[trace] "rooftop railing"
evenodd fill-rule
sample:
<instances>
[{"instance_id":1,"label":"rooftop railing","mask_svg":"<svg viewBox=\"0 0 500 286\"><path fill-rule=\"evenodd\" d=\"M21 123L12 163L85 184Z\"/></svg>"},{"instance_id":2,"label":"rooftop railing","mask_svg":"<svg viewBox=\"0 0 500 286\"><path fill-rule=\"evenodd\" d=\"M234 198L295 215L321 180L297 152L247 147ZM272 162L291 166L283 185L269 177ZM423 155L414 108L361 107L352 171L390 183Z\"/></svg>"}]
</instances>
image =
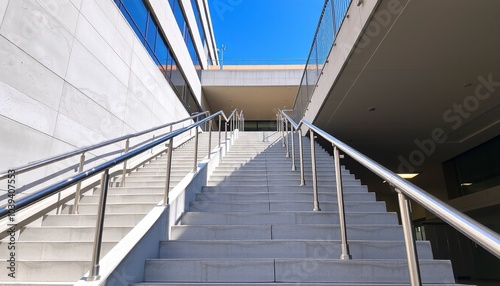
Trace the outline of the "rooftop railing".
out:
<instances>
[{"instance_id":1,"label":"rooftop railing","mask_svg":"<svg viewBox=\"0 0 500 286\"><path fill-rule=\"evenodd\" d=\"M303 117L313 94L320 76L334 43L335 39L346 16L348 8L353 0L326 0L323 8L306 64L296 98L294 103L292 116L296 121L300 121Z\"/></svg>"}]
</instances>

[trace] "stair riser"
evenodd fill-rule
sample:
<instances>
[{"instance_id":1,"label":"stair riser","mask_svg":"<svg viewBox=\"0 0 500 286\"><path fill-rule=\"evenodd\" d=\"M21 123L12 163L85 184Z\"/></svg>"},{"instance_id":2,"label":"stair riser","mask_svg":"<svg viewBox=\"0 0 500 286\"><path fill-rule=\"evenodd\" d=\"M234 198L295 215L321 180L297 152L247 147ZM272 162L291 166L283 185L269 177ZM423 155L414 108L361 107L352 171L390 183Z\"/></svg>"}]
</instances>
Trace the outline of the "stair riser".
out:
<instances>
[{"instance_id":1,"label":"stair riser","mask_svg":"<svg viewBox=\"0 0 500 286\"><path fill-rule=\"evenodd\" d=\"M32 260L37 261L43 260L52 261L59 261L63 259L69 261L83 261L87 260L90 262L92 258L93 244L92 242L79 243L77 242L48 242L44 243L34 242L19 242L16 244L17 248L16 257L17 261L28 261ZM103 242L101 250L101 258L111 250L117 243L113 242ZM7 252L7 247L3 247L4 245L0 244L0 258L2 261L8 259L9 255Z\"/></svg>"},{"instance_id":2,"label":"stair riser","mask_svg":"<svg viewBox=\"0 0 500 286\"><path fill-rule=\"evenodd\" d=\"M151 195L118 195L108 194L107 203L146 203L155 204L159 202L163 199L163 194ZM94 195L92 196L85 196L79 201L82 203L98 203L99 199L99 195Z\"/></svg>"},{"instance_id":3,"label":"stair riser","mask_svg":"<svg viewBox=\"0 0 500 286\"><path fill-rule=\"evenodd\" d=\"M28 228L21 232L19 241L34 241L38 242L42 241L59 242L69 241L82 242L90 242L94 240L95 231L93 227L77 228L65 228L40 227L36 228ZM105 227L103 234L103 241L112 242L116 242L122 239L132 228L126 227Z\"/></svg>"},{"instance_id":4,"label":"stair riser","mask_svg":"<svg viewBox=\"0 0 500 286\"><path fill-rule=\"evenodd\" d=\"M266 260L251 260L247 261L219 260L208 261L204 260L173 261L165 260L159 260L147 261L145 275L147 281L206 282L252 282L256 283L275 282L324 282L333 283L337 282L362 283L378 283L385 285L408 282L408 272L406 262L401 260L389 261L378 260L374 261L365 261L313 260L309 261L288 259ZM451 271L451 264L444 262L423 260L421 263L422 279L424 283L454 283L454 277L449 275L442 278L442 273Z\"/></svg>"},{"instance_id":5,"label":"stair riser","mask_svg":"<svg viewBox=\"0 0 500 286\"><path fill-rule=\"evenodd\" d=\"M106 204L106 210L105 208L106 213L115 214L131 214L129 213L138 214L146 214L150 211L155 207L156 203L151 203L149 204ZM87 215L88 214L97 214L97 210L98 206L97 204L92 204L88 205L80 204L78 207L78 213ZM62 210L62 214L67 214L71 213L73 206L71 205L66 205Z\"/></svg>"},{"instance_id":6,"label":"stair riser","mask_svg":"<svg viewBox=\"0 0 500 286\"><path fill-rule=\"evenodd\" d=\"M220 212L221 211L249 211L256 212L277 211L275 212L284 211L312 211L314 207L312 199L310 202L249 202L245 203L241 202L234 202L200 201L196 201L190 204L190 211ZM346 201L344 205L345 211L349 212L353 211L358 212L386 212L385 204L381 202L356 202ZM338 206L337 202L320 202L320 208L324 211L338 211Z\"/></svg>"},{"instance_id":7,"label":"stair riser","mask_svg":"<svg viewBox=\"0 0 500 286\"><path fill-rule=\"evenodd\" d=\"M91 262L90 261L51 261L47 262L33 261L20 261L16 262L16 280L26 282L66 282L71 281L75 282L87 272L91 269ZM6 262L1 261L0 264L0 281L12 282L11 280L6 280L8 271ZM2 285L6 285L1 282Z\"/></svg>"},{"instance_id":8,"label":"stair riser","mask_svg":"<svg viewBox=\"0 0 500 286\"><path fill-rule=\"evenodd\" d=\"M77 216L73 215L49 215L43 220L42 225L45 226L82 226L91 227L95 226L96 222L96 215L81 215ZM143 219L145 215L143 214L136 215L132 214L115 215L111 214L106 214L104 221L104 226L127 227L133 227Z\"/></svg>"},{"instance_id":9,"label":"stair riser","mask_svg":"<svg viewBox=\"0 0 500 286\"><path fill-rule=\"evenodd\" d=\"M171 236L171 240L259 240L280 239L285 240L290 239L294 240L299 239L324 240L336 240L340 239L340 232L337 226L328 225L320 226L293 226L289 225L257 226L250 226L233 226L229 227L207 226L172 227ZM357 240L376 240L399 241L403 240L403 235L401 227L379 226L373 226L368 225L364 226L348 226L347 231L348 239Z\"/></svg>"},{"instance_id":10,"label":"stair riser","mask_svg":"<svg viewBox=\"0 0 500 286\"><path fill-rule=\"evenodd\" d=\"M287 202L298 201L307 201L309 202L313 200L312 190L310 193L247 193L249 194L241 193L230 193L232 194L224 193L206 193L196 195L196 201L222 201L233 202L240 201L238 202L261 201ZM376 200L374 193L347 193L343 195L344 201L354 201L375 202ZM319 201L337 201L337 197L335 193L326 194L323 193L319 194Z\"/></svg>"},{"instance_id":11,"label":"stair riser","mask_svg":"<svg viewBox=\"0 0 500 286\"><path fill-rule=\"evenodd\" d=\"M248 259L271 258L338 259L341 254L341 245L339 241L219 241L171 241L167 242L162 242L160 246L160 259L230 259L243 258ZM350 253L354 259L406 259L405 246L403 242L364 242L350 241L349 244ZM429 243L421 242L417 244L418 255L419 259L432 259L432 251Z\"/></svg>"},{"instance_id":12,"label":"stair riser","mask_svg":"<svg viewBox=\"0 0 500 286\"><path fill-rule=\"evenodd\" d=\"M202 188L203 192L216 192L220 191L227 192L253 192L257 191L262 192L286 192L290 193L295 192L312 192L312 185L308 184L304 186L297 185L293 186L269 186L265 185L256 187L257 186L208 186ZM345 193L352 192L368 192L368 188L366 186L358 185L343 185L343 190ZM318 186L318 193L336 193L336 186Z\"/></svg>"},{"instance_id":13,"label":"stair riser","mask_svg":"<svg viewBox=\"0 0 500 286\"><path fill-rule=\"evenodd\" d=\"M223 213L190 212L185 214L182 219L182 225L237 225L280 224L338 224L339 220L338 214L329 214L325 212L317 213L303 213L299 214L278 212L272 213L237 213L233 212ZM398 220L395 213L369 213L346 213L346 223L350 225L363 224L379 224L398 225Z\"/></svg>"}]
</instances>

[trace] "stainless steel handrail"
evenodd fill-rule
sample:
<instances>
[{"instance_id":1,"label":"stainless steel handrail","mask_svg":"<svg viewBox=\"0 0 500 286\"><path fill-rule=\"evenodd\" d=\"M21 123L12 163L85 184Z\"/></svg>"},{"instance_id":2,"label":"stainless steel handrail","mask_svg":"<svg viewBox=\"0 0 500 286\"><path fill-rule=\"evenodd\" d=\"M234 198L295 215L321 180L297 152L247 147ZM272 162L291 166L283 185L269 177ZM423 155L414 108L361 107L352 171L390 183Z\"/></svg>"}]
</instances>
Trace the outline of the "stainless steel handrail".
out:
<instances>
[{"instance_id":1,"label":"stainless steel handrail","mask_svg":"<svg viewBox=\"0 0 500 286\"><path fill-rule=\"evenodd\" d=\"M307 121L303 119L298 124L288 115L284 111L280 110L279 115L281 119L287 121L292 125L294 129L301 131L303 126L304 127L322 137L333 145L335 149L339 149L359 163L373 172L394 187L399 196L400 206L406 246L409 263L411 281L412 285L419 285L420 281L417 258L411 226L411 221L409 218L408 198L410 198L462 233L500 259L500 235L481 224L435 197L417 186L411 183L349 146ZM336 168L336 172L340 172L339 168Z\"/></svg>"},{"instance_id":2,"label":"stainless steel handrail","mask_svg":"<svg viewBox=\"0 0 500 286\"><path fill-rule=\"evenodd\" d=\"M155 147L168 141L168 154L166 183L163 204L167 206L169 199L169 195L170 173L172 153L172 143L174 138L193 129L196 130L196 138L198 137L198 129L201 125L212 121L215 117L219 117L219 123L222 116L226 119L226 128L228 120L234 120L236 112L235 109L228 118L222 110L190 125L171 132L149 143L128 152L118 157L108 161L89 170L80 172L69 178L22 198L14 203L14 208L16 212L39 202L72 186L77 185L86 179L102 173L101 180L101 185L94 240L92 263L87 281L91 281L100 279L99 271L100 267L99 263L102 241L107 192L109 184L110 174L110 169L131 159ZM12 206L0 208L0 219L9 215ZM198 144L196 139L195 163L195 169L192 171L196 172ZM219 128L219 135L222 129ZM211 139L211 129L209 135ZM227 143L227 135L225 140Z\"/></svg>"},{"instance_id":3,"label":"stainless steel handrail","mask_svg":"<svg viewBox=\"0 0 500 286\"><path fill-rule=\"evenodd\" d=\"M16 174L20 174L26 172L58 162L62 160L86 153L97 149L129 139L133 138L152 132L177 124L200 117L210 113L206 111L175 122L170 123L156 127L132 134L125 135L120 137L109 140L85 147L69 152L55 156L45 159L39 160L21 167L11 168L16 171ZM8 171L3 171L5 172L0 173L0 180L7 178L9 173Z\"/></svg>"}]
</instances>

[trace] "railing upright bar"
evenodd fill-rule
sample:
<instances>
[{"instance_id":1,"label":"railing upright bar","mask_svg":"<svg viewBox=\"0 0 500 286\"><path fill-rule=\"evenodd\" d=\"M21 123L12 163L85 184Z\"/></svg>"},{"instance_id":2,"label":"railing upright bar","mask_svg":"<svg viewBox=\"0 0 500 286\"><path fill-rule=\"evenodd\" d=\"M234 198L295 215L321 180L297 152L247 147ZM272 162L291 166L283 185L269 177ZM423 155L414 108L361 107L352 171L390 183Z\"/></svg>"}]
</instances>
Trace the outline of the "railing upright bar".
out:
<instances>
[{"instance_id":1,"label":"railing upright bar","mask_svg":"<svg viewBox=\"0 0 500 286\"><path fill-rule=\"evenodd\" d=\"M198 155L199 136L198 127L196 127L195 129L194 127L195 137L195 142L194 159L194 163L192 172L196 172L197 171Z\"/></svg>"},{"instance_id":2,"label":"railing upright bar","mask_svg":"<svg viewBox=\"0 0 500 286\"><path fill-rule=\"evenodd\" d=\"M291 128L291 145L292 163L292 171L294 171L296 170L295 159L295 145L294 141L295 134L294 127L290 122Z\"/></svg>"},{"instance_id":3,"label":"railing upright bar","mask_svg":"<svg viewBox=\"0 0 500 286\"><path fill-rule=\"evenodd\" d=\"M208 157L210 160L211 154L212 137L212 120L210 120L209 123L209 134L208 151Z\"/></svg>"},{"instance_id":4,"label":"railing upright bar","mask_svg":"<svg viewBox=\"0 0 500 286\"><path fill-rule=\"evenodd\" d=\"M289 135L288 120L285 119L285 140L286 152L286 156L284 157L288 158L290 157L289 142Z\"/></svg>"},{"instance_id":5,"label":"railing upright bar","mask_svg":"<svg viewBox=\"0 0 500 286\"><path fill-rule=\"evenodd\" d=\"M72 210L72 214L78 214L78 209L80 197L81 187L81 182L78 182L76 189L75 195L73 208ZM85 153L82 153L80 157L80 161L78 171L79 173L83 171L85 159Z\"/></svg>"},{"instance_id":6,"label":"railing upright bar","mask_svg":"<svg viewBox=\"0 0 500 286\"><path fill-rule=\"evenodd\" d=\"M352 258L349 248L347 237L344 201L343 194L343 190L341 170L339 150L335 145L331 145L334 147L334 160L336 179L337 195L338 205L339 219L339 223L341 235L341 248L342 252L340 258L340 259L347 260Z\"/></svg>"},{"instance_id":7,"label":"railing upright bar","mask_svg":"<svg viewBox=\"0 0 500 286\"><path fill-rule=\"evenodd\" d=\"M125 185L127 166L127 161L126 159L123 163L122 175L121 182L121 186L124 187ZM130 141L128 138L125 143L125 146L124 153L127 153L129 151L129 147Z\"/></svg>"},{"instance_id":8,"label":"railing upright bar","mask_svg":"<svg viewBox=\"0 0 500 286\"><path fill-rule=\"evenodd\" d=\"M172 162L173 144L173 138L169 140L167 150L167 160L166 177L166 181L164 195L163 201L165 205L169 204L169 192L170 188L171 168Z\"/></svg>"},{"instance_id":9,"label":"railing upright bar","mask_svg":"<svg viewBox=\"0 0 500 286\"><path fill-rule=\"evenodd\" d=\"M106 204L107 195L109 182L109 169L106 169L102 175L101 180L101 190L99 198L99 202L97 215L94 239L93 250L92 262L91 267L87 281L95 281L100 279L100 274L99 276L100 268L99 262L100 258L101 248L103 232Z\"/></svg>"},{"instance_id":10,"label":"railing upright bar","mask_svg":"<svg viewBox=\"0 0 500 286\"><path fill-rule=\"evenodd\" d=\"M401 219L404 235L406 252L407 254L408 266L410 282L411 286L422 286L420 272L417 253L416 246L413 233L413 229L410 212L410 203L406 196L398 189L396 187L395 189L398 194L399 207L401 215Z\"/></svg>"},{"instance_id":11,"label":"railing upright bar","mask_svg":"<svg viewBox=\"0 0 500 286\"><path fill-rule=\"evenodd\" d=\"M222 117L220 114L218 118L219 118L218 130L219 128L218 136L219 148L223 147L222 146L221 144L221 140L222 124L221 126L222 122Z\"/></svg>"},{"instance_id":12,"label":"railing upright bar","mask_svg":"<svg viewBox=\"0 0 500 286\"><path fill-rule=\"evenodd\" d=\"M303 140L302 131L300 127L298 130L299 132L299 136L298 134L299 140L299 148L300 166L300 171L301 177L300 182L300 186L304 186L305 184L304 167L303 148Z\"/></svg>"},{"instance_id":13,"label":"railing upright bar","mask_svg":"<svg viewBox=\"0 0 500 286\"><path fill-rule=\"evenodd\" d=\"M280 119L281 136L282 138L282 147L285 147L285 140L284 127L283 116L281 116Z\"/></svg>"},{"instance_id":14,"label":"railing upright bar","mask_svg":"<svg viewBox=\"0 0 500 286\"><path fill-rule=\"evenodd\" d=\"M228 139L227 135L228 123L226 120L225 125L225 132L224 143L226 147L226 152L228 151L227 140L228 142L227 137Z\"/></svg>"},{"instance_id":15,"label":"railing upright bar","mask_svg":"<svg viewBox=\"0 0 500 286\"><path fill-rule=\"evenodd\" d=\"M312 173L313 185L313 211L321 211L319 204L318 192L317 179L316 163L315 146L315 137L314 132L310 129L310 133L311 153Z\"/></svg>"}]
</instances>

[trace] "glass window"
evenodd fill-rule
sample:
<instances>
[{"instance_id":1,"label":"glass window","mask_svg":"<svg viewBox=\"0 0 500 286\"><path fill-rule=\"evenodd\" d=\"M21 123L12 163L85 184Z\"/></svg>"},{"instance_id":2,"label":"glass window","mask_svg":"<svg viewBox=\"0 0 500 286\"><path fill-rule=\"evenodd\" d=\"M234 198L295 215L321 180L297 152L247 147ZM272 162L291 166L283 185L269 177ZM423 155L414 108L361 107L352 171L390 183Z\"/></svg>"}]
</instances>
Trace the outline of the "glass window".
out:
<instances>
[{"instance_id":1,"label":"glass window","mask_svg":"<svg viewBox=\"0 0 500 286\"><path fill-rule=\"evenodd\" d=\"M183 74L178 68L178 65L169 48L167 42L158 28L158 24L142 1L132 0L115 0L115 2L151 56L157 65L159 70L163 73L176 92L178 97L184 105L187 110L190 114L201 111L201 109L197 103ZM174 0L170 2L179 4L177 0ZM190 37L188 41L192 44L192 40ZM195 66L198 66L198 61L196 61Z\"/></svg>"},{"instance_id":2,"label":"glass window","mask_svg":"<svg viewBox=\"0 0 500 286\"><path fill-rule=\"evenodd\" d=\"M470 150L444 163L443 168L447 178L447 183L450 195L453 198L466 195L488 189L500 185L500 136L497 137ZM458 189L458 192L454 191Z\"/></svg>"}]
</instances>

